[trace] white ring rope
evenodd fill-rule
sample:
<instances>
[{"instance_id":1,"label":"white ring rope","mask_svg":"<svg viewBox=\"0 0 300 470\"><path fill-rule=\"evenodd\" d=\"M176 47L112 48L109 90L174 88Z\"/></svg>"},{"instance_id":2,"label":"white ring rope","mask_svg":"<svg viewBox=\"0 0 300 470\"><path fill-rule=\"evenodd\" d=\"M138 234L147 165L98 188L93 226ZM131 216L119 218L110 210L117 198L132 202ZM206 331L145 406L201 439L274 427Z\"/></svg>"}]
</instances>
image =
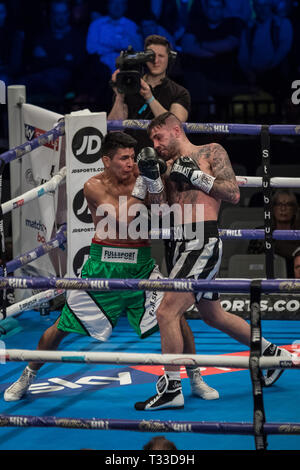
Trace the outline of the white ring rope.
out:
<instances>
[{"instance_id":1,"label":"white ring rope","mask_svg":"<svg viewBox=\"0 0 300 470\"><path fill-rule=\"evenodd\" d=\"M57 289L49 289L49 290L41 292L32 296L22 300L7 307L6 312L6 318L17 314L24 311L29 310L35 307L48 300L48 301L53 299L62 294L66 291Z\"/></svg>"},{"instance_id":2,"label":"white ring rope","mask_svg":"<svg viewBox=\"0 0 300 470\"><path fill-rule=\"evenodd\" d=\"M293 188L300 187L300 178L294 177L270 177L270 186L276 188ZM262 187L262 177L253 176L235 176L239 187Z\"/></svg>"},{"instance_id":3,"label":"white ring rope","mask_svg":"<svg viewBox=\"0 0 300 470\"><path fill-rule=\"evenodd\" d=\"M42 196L47 193L55 191L61 183L65 180L66 176L66 167L63 168L47 182L13 199L2 204L2 210L3 214L4 214L24 205L25 204Z\"/></svg>"},{"instance_id":4,"label":"white ring rope","mask_svg":"<svg viewBox=\"0 0 300 470\"><path fill-rule=\"evenodd\" d=\"M55 191L58 187L66 178L66 167L64 167L47 182L11 200L6 202L1 205L3 214L5 214L25 204L42 196L47 193ZM271 186L276 188L281 187L289 187L291 188L300 187L300 178L285 178L275 177L271 179ZM262 187L262 177L235 176L239 187Z\"/></svg>"},{"instance_id":5,"label":"white ring rope","mask_svg":"<svg viewBox=\"0 0 300 470\"><path fill-rule=\"evenodd\" d=\"M146 353L127 353L76 351L58 351L36 350L8 349L1 352L5 355L6 361L27 362L31 361L38 362L43 362L81 363L129 365L129 364L150 366L155 365L194 365L212 367L224 367L248 369L251 359L250 357L241 356L219 355L158 354ZM291 356L291 359L283 359L279 357L260 357L258 363L260 368L264 369L275 368L300 368L300 360L299 356Z\"/></svg>"}]
</instances>

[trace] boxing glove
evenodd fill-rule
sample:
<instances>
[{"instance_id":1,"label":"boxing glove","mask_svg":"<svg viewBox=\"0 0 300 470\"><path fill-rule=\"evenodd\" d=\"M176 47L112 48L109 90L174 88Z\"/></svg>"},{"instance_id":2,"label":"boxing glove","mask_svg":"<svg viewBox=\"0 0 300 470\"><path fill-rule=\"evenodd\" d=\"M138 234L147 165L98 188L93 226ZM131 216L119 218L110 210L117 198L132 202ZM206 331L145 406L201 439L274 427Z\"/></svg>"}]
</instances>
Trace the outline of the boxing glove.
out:
<instances>
[{"instance_id":1,"label":"boxing glove","mask_svg":"<svg viewBox=\"0 0 300 470\"><path fill-rule=\"evenodd\" d=\"M181 157L175 161L172 167L170 174L170 179L175 182L180 184L185 183L189 184L191 186L201 190L207 194L211 191L215 178L208 174L201 171L196 163L192 158L188 157Z\"/></svg>"},{"instance_id":2,"label":"boxing glove","mask_svg":"<svg viewBox=\"0 0 300 470\"><path fill-rule=\"evenodd\" d=\"M161 179L161 175L166 171L167 167L166 163L160 158L158 156L155 150L151 147L146 147L138 154L137 158L137 162L140 173L144 180L148 189L149 193L160 193L164 187Z\"/></svg>"}]
</instances>

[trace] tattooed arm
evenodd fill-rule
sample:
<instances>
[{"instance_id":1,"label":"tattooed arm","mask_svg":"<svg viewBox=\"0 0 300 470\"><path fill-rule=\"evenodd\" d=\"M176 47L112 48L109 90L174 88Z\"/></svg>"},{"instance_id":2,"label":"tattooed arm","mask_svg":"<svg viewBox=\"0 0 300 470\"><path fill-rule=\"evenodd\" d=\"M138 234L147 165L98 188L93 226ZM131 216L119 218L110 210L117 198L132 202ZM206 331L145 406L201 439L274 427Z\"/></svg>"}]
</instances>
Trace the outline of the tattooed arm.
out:
<instances>
[{"instance_id":1,"label":"tattooed arm","mask_svg":"<svg viewBox=\"0 0 300 470\"><path fill-rule=\"evenodd\" d=\"M233 204L237 204L240 199L240 193L239 189L234 172L232 168L230 160L226 151L221 145L217 144L211 144L211 151L208 160L211 166L212 174L215 178L213 186L209 194L213 197Z\"/></svg>"},{"instance_id":2,"label":"tattooed arm","mask_svg":"<svg viewBox=\"0 0 300 470\"><path fill-rule=\"evenodd\" d=\"M170 179L175 182L182 188L186 186L187 189L192 187L200 190L214 198L235 204L239 202L240 193L232 167L226 151L219 144L210 144L199 148L188 156L184 156L177 159L173 164L170 175Z\"/></svg>"}]
</instances>

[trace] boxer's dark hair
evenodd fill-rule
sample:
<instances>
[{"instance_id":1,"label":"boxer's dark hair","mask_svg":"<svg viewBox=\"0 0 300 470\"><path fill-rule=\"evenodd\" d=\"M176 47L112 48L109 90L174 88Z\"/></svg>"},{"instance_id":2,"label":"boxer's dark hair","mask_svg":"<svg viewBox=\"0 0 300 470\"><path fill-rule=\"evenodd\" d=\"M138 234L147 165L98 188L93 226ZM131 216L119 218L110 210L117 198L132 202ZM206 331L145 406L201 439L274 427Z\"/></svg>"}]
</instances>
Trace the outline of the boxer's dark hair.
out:
<instances>
[{"instance_id":1,"label":"boxer's dark hair","mask_svg":"<svg viewBox=\"0 0 300 470\"><path fill-rule=\"evenodd\" d=\"M138 142L132 137L124 132L113 131L107 133L103 139L100 152L100 156L103 157L104 155L109 157L112 159L115 154L119 148L135 148Z\"/></svg>"}]
</instances>

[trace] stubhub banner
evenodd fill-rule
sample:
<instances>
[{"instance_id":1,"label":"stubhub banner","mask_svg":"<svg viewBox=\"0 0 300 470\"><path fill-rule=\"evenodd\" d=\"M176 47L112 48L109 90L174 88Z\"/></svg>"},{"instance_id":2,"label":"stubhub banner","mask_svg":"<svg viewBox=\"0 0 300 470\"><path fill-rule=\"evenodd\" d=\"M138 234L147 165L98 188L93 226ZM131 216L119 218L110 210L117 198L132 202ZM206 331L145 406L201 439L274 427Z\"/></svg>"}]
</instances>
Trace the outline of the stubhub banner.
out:
<instances>
[{"instance_id":1,"label":"stubhub banner","mask_svg":"<svg viewBox=\"0 0 300 470\"><path fill-rule=\"evenodd\" d=\"M106 112L96 113L92 113L88 110L84 110L65 115L66 159L67 174L66 178L68 210L67 223L68 257L67 270L67 277L79 277L81 269L89 254L89 248L95 231L90 212L83 194L83 188L86 181L91 177L103 171L103 164L100 158L100 152L103 138L107 132Z\"/></svg>"}]
</instances>

